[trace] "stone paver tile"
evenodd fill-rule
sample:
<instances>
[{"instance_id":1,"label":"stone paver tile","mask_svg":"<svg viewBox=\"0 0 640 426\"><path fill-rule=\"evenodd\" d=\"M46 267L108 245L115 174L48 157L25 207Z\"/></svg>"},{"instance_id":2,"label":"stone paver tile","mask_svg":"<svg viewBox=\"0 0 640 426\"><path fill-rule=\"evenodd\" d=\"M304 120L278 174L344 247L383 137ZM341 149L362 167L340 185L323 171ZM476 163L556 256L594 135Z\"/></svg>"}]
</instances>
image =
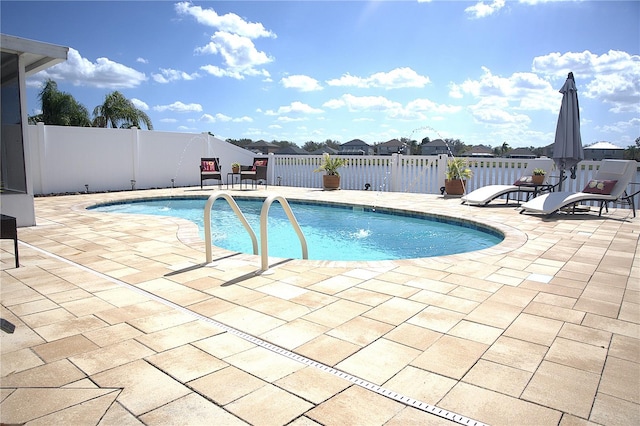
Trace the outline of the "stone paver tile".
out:
<instances>
[{"instance_id":1,"label":"stone paver tile","mask_svg":"<svg viewBox=\"0 0 640 426\"><path fill-rule=\"evenodd\" d=\"M211 318L217 315L230 310L237 307L238 305L234 303L224 300L216 298L212 298L207 300L190 305L189 308L190 310L206 317L210 317Z\"/></svg>"},{"instance_id":2,"label":"stone paver tile","mask_svg":"<svg viewBox=\"0 0 640 426\"><path fill-rule=\"evenodd\" d=\"M221 285L221 286L209 288L206 292L217 298L225 300L234 303L244 303L256 300L264 297L264 293L239 285Z\"/></svg>"},{"instance_id":3,"label":"stone paver tile","mask_svg":"<svg viewBox=\"0 0 640 426\"><path fill-rule=\"evenodd\" d=\"M189 389L143 360L138 360L94 375L92 379L101 387L123 388L118 400L127 409L137 416L162 406L174 400L190 393Z\"/></svg>"},{"instance_id":4,"label":"stone paver tile","mask_svg":"<svg viewBox=\"0 0 640 426\"><path fill-rule=\"evenodd\" d=\"M309 410L313 405L306 401L273 385L266 385L239 399L225 406L225 408L250 424L270 426L279 426L287 423Z\"/></svg>"},{"instance_id":5,"label":"stone paver tile","mask_svg":"<svg viewBox=\"0 0 640 426\"><path fill-rule=\"evenodd\" d=\"M292 302L305 306L312 311L319 309L332 303L340 299L334 296L322 293L316 292L309 292L291 299L291 303Z\"/></svg>"},{"instance_id":6,"label":"stone paver tile","mask_svg":"<svg viewBox=\"0 0 640 426\"><path fill-rule=\"evenodd\" d=\"M385 397L357 386L352 386L309 411L306 416L324 425L379 425L384 424L390 419L399 413L404 407L404 405Z\"/></svg>"},{"instance_id":7,"label":"stone paver tile","mask_svg":"<svg viewBox=\"0 0 640 426\"><path fill-rule=\"evenodd\" d=\"M333 328L371 309L369 306L354 302L343 300L339 300L331 304L315 311L303 317L305 319L328 327Z\"/></svg>"},{"instance_id":8,"label":"stone paver tile","mask_svg":"<svg viewBox=\"0 0 640 426\"><path fill-rule=\"evenodd\" d=\"M489 346L488 345L452 336L445 335L432 345L410 364L412 365L442 375L456 379L461 379L466 373L479 359Z\"/></svg>"},{"instance_id":9,"label":"stone paver tile","mask_svg":"<svg viewBox=\"0 0 640 426\"><path fill-rule=\"evenodd\" d=\"M107 324L101 320L90 314L89 316L76 318L58 322L40 327L34 328L34 331L48 341L56 340L100 328L105 327Z\"/></svg>"},{"instance_id":10,"label":"stone paver tile","mask_svg":"<svg viewBox=\"0 0 640 426\"><path fill-rule=\"evenodd\" d=\"M559 321L522 313L515 320L504 332L504 336L511 337L541 345L550 346L556 337L562 327L563 323Z\"/></svg>"},{"instance_id":11,"label":"stone paver tile","mask_svg":"<svg viewBox=\"0 0 640 426\"><path fill-rule=\"evenodd\" d=\"M406 323L402 323L384 336L387 339L421 350L425 350L426 349L442 336L442 334L422 327Z\"/></svg>"},{"instance_id":12,"label":"stone paver tile","mask_svg":"<svg viewBox=\"0 0 640 426\"><path fill-rule=\"evenodd\" d=\"M94 295L117 307L122 307L141 303L149 300L149 297L126 288L121 287L94 293Z\"/></svg>"},{"instance_id":13,"label":"stone paver tile","mask_svg":"<svg viewBox=\"0 0 640 426\"><path fill-rule=\"evenodd\" d=\"M485 301L464 318L470 321L488 325L499 328L506 329L515 319L521 312L521 308L513 305L490 301Z\"/></svg>"},{"instance_id":14,"label":"stone paver tile","mask_svg":"<svg viewBox=\"0 0 640 426\"><path fill-rule=\"evenodd\" d=\"M437 332L446 333L463 319L465 315L461 313L440 308L436 306L429 306L419 313L408 320L408 323L433 330Z\"/></svg>"},{"instance_id":15,"label":"stone paver tile","mask_svg":"<svg viewBox=\"0 0 640 426\"><path fill-rule=\"evenodd\" d=\"M492 294L491 292L481 290L463 286L458 286L447 294L460 298L477 302L483 302L487 300Z\"/></svg>"},{"instance_id":16,"label":"stone paver tile","mask_svg":"<svg viewBox=\"0 0 640 426\"><path fill-rule=\"evenodd\" d=\"M636 324L640 323L640 304L637 303L623 302L618 317L621 320L636 323Z\"/></svg>"},{"instance_id":17,"label":"stone paver tile","mask_svg":"<svg viewBox=\"0 0 640 426\"><path fill-rule=\"evenodd\" d=\"M466 339L490 345L497 340L504 330L497 328L464 320L454 326L447 334Z\"/></svg>"},{"instance_id":18,"label":"stone paver tile","mask_svg":"<svg viewBox=\"0 0 640 426\"><path fill-rule=\"evenodd\" d=\"M83 316L109 309L113 309L115 306L107 302L98 297L93 296L88 298L62 303L61 306L76 316Z\"/></svg>"},{"instance_id":19,"label":"stone paver tile","mask_svg":"<svg viewBox=\"0 0 640 426\"><path fill-rule=\"evenodd\" d=\"M640 363L640 346L640 341L639 339L618 335L613 335L608 354L610 356L622 359L636 363Z\"/></svg>"},{"instance_id":20,"label":"stone paver tile","mask_svg":"<svg viewBox=\"0 0 640 426\"><path fill-rule=\"evenodd\" d=\"M422 303L396 297L393 297L370 310L364 314L367 317L395 325L401 324L402 323L422 310L428 305Z\"/></svg>"},{"instance_id":21,"label":"stone paver tile","mask_svg":"<svg viewBox=\"0 0 640 426\"><path fill-rule=\"evenodd\" d=\"M305 367L275 382L276 385L298 396L315 404L319 404L350 386L351 382L329 373L321 370L315 367Z\"/></svg>"},{"instance_id":22,"label":"stone paver tile","mask_svg":"<svg viewBox=\"0 0 640 426\"><path fill-rule=\"evenodd\" d=\"M405 277L405 281L399 283L395 283L384 280L379 276L380 279L374 279L368 280L358 285L359 288L361 288L386 294L397 297L404 298L408 298L420 291L420 289L412 286L404 285L408 277L406 274L395 274L397 275Z\"/></svg>"},{"instance_id":23,"label":"stone paver tile","mask_svg":"<svg viewBox=\"0 0 640 426\"><path fill-rule=\"evenodd\" d=\"M584 312L568 308L540 303L533 302L527 306L524 311L525 313L538 316L571 323L580 324L585 315Z\"/></svg>"},{"instance_id":24,"label":"stone paver tile","mask_svg":"<svg viewBox=\"0 0 640 426\"><path fill-rule=\"evenodd\" d=\"M98 424L98 426L107 426L111 425L126 426L143 426L143 423L141 422L121 405L120 403L116 402L111 405Z\"/></svg>"},{"instance_id":25,"label":"stone paver tile","mask_svg":"<svg viewBox=\"0 0 640 426\"><path fill-rule=\"evenodd\" d=\"M274 282L257 288L258 291L274 296L281 299L288 300L292 299L305 293L310 290L293 285L282 282Z\"/></svg>"},{"instance_id":26,"label":"stone paver tile","mask_svg":"<svg viewBox=\"0 0 640 426\"><path fill-rule=\"evenodd\" d=\"M411 295L411 300L417 301L423 303L425 306L430 305L457 312L465 313L466 314L470 312L478 306L479 302L441 293L425 290L421 290L420 292L412 296Z\"/></svg>"},{"instance_id":27,"label":"stone paver tile","mask_svg":"<svg viewBox=\"0 0 640 426\"><path fill-rule=\"evenodd\" d=\"M594 299L586 297L580 297L576 303L574 309L581 311L587 312L612 318L617 318L620 306L620 304L615 302L610 302L602 300Z\"/></svg>"},{"instance_id":28,"label":"stone paver tile","mask_svg":"<svg viewBox=\"0 0 640 426\"><path fill-rule=\"evenodd\" d=\"M0 366L0 377L30 369L44 364L43 360L31 350L26 348L11 352L2 354Z\"/></svg>"},{"instance_id":29,"label":"stone paver tile","mask_svg":"<svg viewBox=\"0 0 640 426\"><path fill-rule=\"evenodd\" d=\"M393 325L365 317L359 316L327 332L326 334L355 344L361 346L365 346L382 336L394 328Z\"/></svg>"},{"instance_id":30,"label":"stone paver tile","mask_svg":"<svg viewBox=\"0 0 640 426\"><path fill-rule=\"evenodd\" d=\"M357 287L353 287L337 294L334 296L344 299L368 305L374 307L394 297L390 295L368 290Z\"/></svg>"},{"instance_id":31,"label":"stone paver tile","mask_svg":"<svg viewBox=\"0 0 640 426\"><path fill-rule=\"evenodd\" d=\"M108 389L69 389L47 388L22 388L15 391L0 404L0 421L4 424L21 424L38 419L34 424L54 424L59 422L65 409L71 407L77 407L84 402L90 403L84 406L90 413L85 412L81 414L93 414L92 418L79 418L71 413L64 417L71 424L80 424L80 419L86 424L87 420L96 423L101 417L118 394L118 390ZM51 417L46 416L50 413L54 413Z\"/></svg>"},{"instance_id":32,"label":"stone paver tile","mask_svg":"<svg viewBox=\"0 0 640 426\"><path fill-rule=\"evenodd\" d=\"M599 389L599 392L632 402L636 404L640 404L640 364L625 360L612 357L608 357L606 362Z\"/></svg>"},{"instance_id":33,"label":"stone paver tile","mask_svg":"<svg viewBox=\"0 0 640 426\"><path fill-rule=\"evenodd\" d=\"M587 314L582 324L584 326L606 331L634 338L640 338L640 325L598 315L592 314Z\"/></svg>"},{"instance_id":34,"label":"stone paver tile","mask_svg":"<svg viewBox=\"0 0 640 426\"><path fill-rule=\"evenodd\" d=\"M405 396L430 404L434 404L437 401L441 400L444 396L457 382L456 380L426 371L422 369L411 366L407 366L389 380L383 384L384 388Z\"/></svg>"},{"instance_id":35,"label":"stone paver tile","mask_svg":"<svg viewBox=\"0 0 640 426\"><path fill-rule=\"evenodd\" d=\"M77 318L68 311L62 308L57 308L23 316L22 315L21 319L28 327L34 328L43 326L66 320L71 320Z\"/></svg>"},{"instance_id":36,"label":"stone paver tile","mask_svg":"<svg viewBox=\"0 0 640 426\"><path fill-rule=\"evenodd\" d=\"M60 304L67 302L89 298L93 295L90 293L71 284L66 282L61 282L50 286L46 286L46 288L38 288L38 291L46 295L56 303ZM61 291L64 287L65 291Z\"/></svg>"},{"instance_id":37,"label":"stone paver tile","mask_svg":"<svg viewBox=\"0 0 640 426\"><path fill-rule=\"evenodd\" d=\"M618 425L622 426L636 424L640 424L640 411L637 404L602 393L597 393L590 419L594 422L605 425Z\"/></svg>"},{"instance_id":38,"label":"stone paver tile","mask_svg":"<svg viewBox=\"0 0 640 426\"><path fill-rule=\"evenodd\" d=\"M147 357L146 360L154 365L161 370L180 381L184 383L211 373L229 365L227 363L191 345L184 345L161 353Z\"/></svg>"},{"instance_id":39,"label":"stone paver tile","mask_svg":"<svg viewBox=\"0 0 640 426\"><path fill-rule=\"evenodd\" d=\"M307 287L307 289L331 295L335 295L335 294L360 284L362 280L358 278L355 278L342 275L337 275L311 285Z\"/></svg>"},{"instance_id":40,"label":"stone paver tile","mask_svg":"<svg viewBox=\"0 0 640 426\"><path fill-rule=\"evenodd\" d=\"M272 382L279 379L300 369L304 368L304 364L261 347L256 347L231 356L223 360L234 366L250 373L268 382Z\"/></svg>"},{"instance_id":41,"label":"stone paver tile","mask_svg":"<svg viewBox=\"0 0 640 426\"><path fill-rule=\"evenodd\" d=\"M544 305L550 305L568 309L572 309L577 299L563 296L545 293L542 292L537 294L530 305L534 303Z\"/></svg>"},{"instance_id":42,"label":"stone paver tile","mask_svg":"<svg viewBox=\"0 0 640 426\"><path fill-rule=\"evenodd\" d=\"M16 315L22 317L22 316L45 311L58 308L59 305L49 299L43 299L33 301L19 304L11 306L11 311ZM3 277L3 286L5 283Z\"/></svg>"},{"instance_id":43,"label":"stone paver tile","mask_svg":"<svg viewBox=\"0 0 640 426\"><path fill-rule=\"evenodd\" d=\"M173 327L137 337L136 340L157 352L160 352L215 335L223 332L223 330L212 324L202 321L195 321L182 324Z\"/></svg>"},{"instance_id":44,"label":"stone paver tile","mask_svg":"<svg viewBox=\"0 0 640 426\"><path fill-rule=\"evenodd\" d=\"M537 369L522 395L522 399L534 402L551 408L570 413L583 418L588 418L594 400L600 377L599 375L559 364L543 361L539 368Z\"/></svg>"},{"instance_id":45,"label":"stone paver tile","mask_svg":"<svg viewBox=\"0 0 640 426\"><path fill-rule=\"evenodd\" d=\"M190 382L189 386L208 398L221 405L225 405L254 391L268 384L267 383L252 375L232 366L230 366Z\"/></svg>"},{"instance_id":46,"label":"stone paver tile","mask_svg":"<svg viewBox=\"0 0 640 426\"><path fill-rule=\"evenodd\" d=\"M197 320L194 316L177 310L173 310L168 312L164 312L139 318L132 319L127 321L128 324L145 333L151 333Z\"/></svg>"},{"instance_id":47,"label":"stone paver tile","mask_svg":"<svg viewBox=\"0 0 640 426\"><path fill-rule=\"evenodd\" d=\"M468 373L464 376L463 381L486 389L492 390L515 397L519 397L532 376L532 373L519 369L481 359L474 365Z\"/></svg>"},{"instance_id":48,"label":"stone paver tile","mask_svg":"<svg viewBox=\"0 0 640 426\"><path fill-rule=\"evenodd\" d=\"M12 374L6 376L2 378L2 387L59 387L85 378L87 376L67 359L57 361Z\"/></svg>"},{"instance_id":49,"label":"stone paver tile","mask_svg":"<svg viewBox=\"0 0 640 426\"><path fill-rule=\"evenodd\" d=\"M83 335L74 335L65 338L33 347L33 350L46 362L50 362L69 357L75 355L92 351L100 347ZM3 355L3 365L5 361L5 357Z\"/></svg>"},{"instance_id":50,"label":"stone paver tile","mask_svg":"<svg viewBox=\"0 0 640 426\"><path fill-rule=\"evenodd\" d=\"M612 333L604 331L597 330L590 327L586 327L579 325L569 323L565 323L562 328L558 336L561 337L600 347L608 347L612 338Z\"/></svg>"},{"instance_id":51,"label":"stone paver tile","mask_svg":"<svg viewBox=\"0 0 640 426\"><path fill-rule=\"evenodd\" d=\"M523 288L507 286L503 286L488 299L488 301L506 304L516 306L520 308L524 308L534 299L538 292Z\"/></svg>"},{"instance_id":52,"label":"stone paver tile","mask_svg":"<svg viewBox=\"0 0 640 426\"><path fill-rule=\"evenodd\" d=\"M246 340L227 332L218 334L205 339L194 342L191 344L219 359L222 359L235 354L249 349L256 346Z\"/></svg>"},{"instance_id":53,"label":"stone paver tile","mask_svg":"<svg viewBox=\"0 0 640 426\"><path fill-rule=\"evenodd\" d=\"M438 406L472 419L486 424L499 425L527 425L545 426L558 425L562 414L558 411L492 391L465 383L460 381L445 397Z\"/></svg>"},{"instance_id":54,"label":"stone paver tile","mask_svg":"<svg viewBox=\"0 0 640 426\"><path fill-rule=\"evenodd\" d=\"M140 418L145 424L156 425L174 425L178 423L186 425L194 425L201 424L206 418L206 423L210 424L225 425L247 425L243 421L194 392L189 394L141 416Z\"/></svg>"},{"instance_id":55,"label":"stone paver tile","mask_svg":"<svg viewBox=\"0 0 640 426\"><path fill-rule=\"evenodd\" d=\"M125 323L121 323L87 332L83 335L101 347L108 346L119 342L137 337L143 334L141 331Z\"/></svg>"},{"instance_id":56,"label":"stone paver tile","mask_svg":"<svg viewBox=\"0 0 640 426\"><path fill-rule=\"evenodd\" d=\"M70 357L69 359L89 376L102 371L129 363L133 361L138 360L153 354L154 351L140 343L133 340L128 340L81 354Z\"/></svg>"},{"instance_id":57,"label":"stone paver tile","mask_svg":"<svg viewBox=\"0 0 640 426\"><path fill-rule=\"evenodd\" d=\"M119 390L113 390L110 393L92 398L79 404L73 405L68 407L41 417L29 422L29 425L38 426L48 426L54 424L58 424L62 418L66 424L97 424L107 411L119 394Z\"/></svg>"},{"instance_id":58,"label":"stone paver tile","mask_svg":"<svg viewBox=\"0 0 640 426\"><path fill-rule=\"evenodd\" d=\"M484 359L508 366L524 370L530 372L535 372L542 361L548 349L547 347L529 342L502 336L490 347L482 357Z\"/></svg>"},{"instance_id":59,"label":"stone paver tile","mask_svg":"<svg viewBox=\"0 0 640 426\"><path fill-rule=\"evenodd\" d=\"M154 314L171 310L172 308L155 300L151 300L136 304L137 305L116 308L108 310L97 312L95 316L110 324L115 324L132 320L138 318L149 316Z\"/></svg>"},{"instance_id":60,"label":"stone paver tile","mask_svg":"<svg viewBox=\"0 0 640 426\"><path fill-rule=\"evenodd\" d=\"M598 347L588 344L562 338L557 338L551 346L545 358L545 360L568 366L598 374L602 372L607 352L605 348Z\"/></svg>"},{"instance_id":61,"label":"stone paver tile","mask_svg":"<svg viewBox=\"0 0 640 426\"><path fill-rule=\"evenodd\" d=\"M213 319L231 327L241 330L254 335L260 335L279 326L283 325L285 321L242 306L238 306L233 308L212 316Z\"/></svg>"},{"instance_id":62,"label":"stone paver tile","mask_svg":"<svg viewBox=\"0 0 640 426\"><path fill-rule=\"evenodd\" d=\"M328 365L333 366L361 349L361 347L352 343L348 342L326 335L322 335L301 346L296 348L295 352Z\"/></svg>"},{"instance_id":63,"label":"stone paver tile","mask_svg":"<svg viewBox=\"0 0 640 426\"><path fill-rule=\"evenodd\" d=\"M296 319L267 332L259 337L274 344L291 350L315 338L329 330L329 328L303 319Z\"/></svg>"},{"instance_id":64,"label":"stone paver tile","mask_svg":"<svg viewBox=\"0 0 640 426\"><path fill-rule=\"evenodd\" d=\"M337 368L353 375L380 385L390 378L412 361L420 354L420 351L397 343L386 339L379 339L359 351L336 365Z\"/></svg>"},{"instance_id":65,"label":"stone paver tile","mask_svg":"<svg viewBox=\"0 0 640 426\"><path fill-rule=\"evenodd\" d=\"M385 426L403 426L410 425L433 426L451 426L451 421L445 418L408 406L386 423Z\"/></svg>"},{"instance_id":66,"label":"stone paver tile","mask_svg":"<svg viewBox=\"0 0 640 426\"><path fill-rule=\"evenodd\" d=\"M280 299L276 297L268 295L254 301L247 302L245 306L252 309L277 318L286 321L291 321L301 317L309 313L309 309L306 306L286 300Z\"/></svg>"}]
</instances>

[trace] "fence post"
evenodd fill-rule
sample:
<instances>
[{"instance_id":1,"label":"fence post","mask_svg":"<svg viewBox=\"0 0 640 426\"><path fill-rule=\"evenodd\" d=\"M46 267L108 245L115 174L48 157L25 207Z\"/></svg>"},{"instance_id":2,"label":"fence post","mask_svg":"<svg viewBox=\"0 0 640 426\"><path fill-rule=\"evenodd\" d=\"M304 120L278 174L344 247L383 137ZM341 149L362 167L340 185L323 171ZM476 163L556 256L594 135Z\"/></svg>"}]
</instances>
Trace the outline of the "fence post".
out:
<instances>
[{"instance_id":1,"label":"fence post","mask_svg":"<svg viewBox=\"0 0 640 426\"><path fill-rule=\"evenodd\" d=\"M448 155L440 154L439 154L438 158L437 169L437 173L439 185L437 189L437 190L445 185L446 173L447 166L448 160Z\"/></svg>"},{"instance_id":2,"label":"fence post","mask_svg":"<svg viewBox=\"0 0 640 426\"><path fill-rule=\"evenodd\" d=\"M397 192L400 184L400 180L402 168L400 166L400 162L401 154L395 153L391 155L391 163L390 174L391 172L390 181L391 183L389 188L390 192Z\"/></svg>"}]
</instances>

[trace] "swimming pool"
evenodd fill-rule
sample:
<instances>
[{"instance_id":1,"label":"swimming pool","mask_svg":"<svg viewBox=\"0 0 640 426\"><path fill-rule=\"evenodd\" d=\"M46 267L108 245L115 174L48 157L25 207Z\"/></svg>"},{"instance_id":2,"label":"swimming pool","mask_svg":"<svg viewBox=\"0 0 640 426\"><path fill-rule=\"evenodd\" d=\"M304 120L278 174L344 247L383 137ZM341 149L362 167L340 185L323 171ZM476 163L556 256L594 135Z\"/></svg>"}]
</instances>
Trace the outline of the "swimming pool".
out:
<instances>
[{"instance_id":1,"label":"swimming pool","mask_svg":"<svg viewBox=\"0 0 640 426\"><path fill-rule=\"evenodd\" d=\"M440 217L356 206L336 205L292 201L288 201L307 239L309 260L326 260L367 261L430 257L454 254L484 249L500 243L505 237L497 231L476 223L457 221ZM200 235L204 240L204 223L203 214L206 198L164 198L160 199L146 199L92 206L93 211L170 216L183 218L198 224ZM212 240L214 245L236 252L253 253L251 239L225 200L221 199L214 203L211 216ZM268 228L268 248L270 256L285 258L301 258L302 254L298 238L279 203L273 203L269 211ZM236 201L259 239L260 213L264 200L237 197Z\"/></svg>"}]
</instances>

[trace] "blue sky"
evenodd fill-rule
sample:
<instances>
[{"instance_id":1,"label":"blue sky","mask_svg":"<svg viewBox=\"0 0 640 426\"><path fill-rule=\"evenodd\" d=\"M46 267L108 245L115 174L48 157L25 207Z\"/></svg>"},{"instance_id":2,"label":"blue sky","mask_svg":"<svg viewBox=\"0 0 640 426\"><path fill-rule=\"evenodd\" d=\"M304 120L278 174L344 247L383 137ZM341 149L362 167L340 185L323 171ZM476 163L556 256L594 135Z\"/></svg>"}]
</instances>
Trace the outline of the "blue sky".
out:
<instances>
[{"instance_id":1,"label":"blue sky","mask_svg":"<svg viewBox=\"0 0 640 426\"><path fill-rule=\"evenodd\" d=\"M358 138L371 144L397 138L455 138L469 145L501 146L505 141L513 148L552 144L561 98L560 90L569 71L574 72L580 101L583 145L605 140L625 148L640 136L640 1L487 0L483 1L230 1L226 2L128 1L17 2L1 0L1 33L70 47L67 61L28 79L28 114L39 113L38 92L45 78L55 79L60 90L70 93L91 112L112 90L118 90L149 115L156 130L199 133L208 131L223 139L286 140L302 145L307 141L337 140L343 142Z\"/></svg>"}]
</instances>

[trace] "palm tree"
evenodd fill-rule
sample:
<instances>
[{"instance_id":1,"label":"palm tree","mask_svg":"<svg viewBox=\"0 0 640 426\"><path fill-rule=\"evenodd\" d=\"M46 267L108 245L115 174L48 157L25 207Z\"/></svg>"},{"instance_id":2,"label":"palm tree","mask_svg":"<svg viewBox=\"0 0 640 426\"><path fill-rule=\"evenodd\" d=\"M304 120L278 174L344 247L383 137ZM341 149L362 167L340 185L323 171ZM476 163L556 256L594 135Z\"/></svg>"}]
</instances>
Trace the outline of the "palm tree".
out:
<instances>
[{"instance_id":1,"label":"palm tree","mask_svg":"<svg viewBox=\"0 0 640 426\"><path fill-rule=\"evenodd\" d=\"M115 91L105 96L104 104L95 107L93 112L94 118L93 125L97 127L127 128L136 127L140 128L141 122L150 130L154 130L151 121L147 114L135 107L135 105L118 91Z\"/></svg>"},{"instance_id":2,"label":"palm tree","mask_svg":"<svg viewBox=\"0 0 640 426\"><path fill-rule=\"evenodd\" d=\"M502 144L501 149L501 155L503 155L507 153L507 152L511 150L511 149L508 143L506 141Z\"/></svg>"},{"instance_id":3,"label":"palm tree","mask_svg":"<svg viewBox=\"0 0 640 426\"><path fill-rule=\"evenodd\" d=\"M28 124L34 124L40 122L49 125L76 126L87 127L91 126L88 110L74 99L72 95L59 91L55 81L48 79L45 82L41 91L38 96L40 100L41 104L42 113L40 114L28 117Z\"/></svg>"}]
</instances>

